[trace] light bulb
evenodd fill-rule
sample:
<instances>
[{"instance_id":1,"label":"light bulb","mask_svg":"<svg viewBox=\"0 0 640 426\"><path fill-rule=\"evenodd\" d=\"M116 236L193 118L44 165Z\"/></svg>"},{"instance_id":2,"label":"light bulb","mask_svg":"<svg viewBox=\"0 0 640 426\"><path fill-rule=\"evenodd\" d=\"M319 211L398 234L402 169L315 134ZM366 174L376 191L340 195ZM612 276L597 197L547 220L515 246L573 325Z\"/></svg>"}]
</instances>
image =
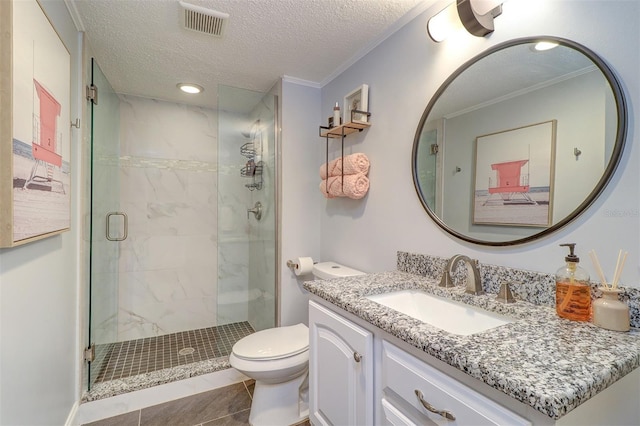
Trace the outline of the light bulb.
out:
<instances>
[{"instance_id":1,"label":"light bulb","mask_svg":"<svg viewBox=\"0 0 640 426\"><path fill-rule=\"evenodd\" d=\"M455 1L428 20L427 27L428 34L435 42L441 42L444 40L456 30L462 27L462 24L459 18Z\"/></svg>"},{"instance_id":2,"label":"light bulb","mask_svg":"<svg viewBox=\"0 0 640 426\"><path fill-rule=\"evenodd\" d=\"M196 94L201 93L204 89L200 86L196 84L190 83L181 83L177 84L177 86L180 90L186 93L191 94Z\"/></svg>"}]
</instances>

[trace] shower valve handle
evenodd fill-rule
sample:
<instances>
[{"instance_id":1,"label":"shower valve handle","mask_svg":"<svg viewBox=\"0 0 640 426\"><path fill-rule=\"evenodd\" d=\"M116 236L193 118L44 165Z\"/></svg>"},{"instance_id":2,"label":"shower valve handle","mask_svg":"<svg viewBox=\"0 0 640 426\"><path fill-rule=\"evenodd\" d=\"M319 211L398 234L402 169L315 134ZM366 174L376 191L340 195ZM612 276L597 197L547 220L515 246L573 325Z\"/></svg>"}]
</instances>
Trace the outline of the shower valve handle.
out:
<instances>
[{"instance_id":1,"label":"shower valve handle","mask_svg":"<svg viewBox=\"0 0 640 426\"><path fill-rule=\"evenodd\" d=\"M247 219L249 219L249 213L253 213L256 220L260 220L262 216L262 205L260 201L257 201L254 206L254 208L251 208L247 209Z\"/></svg>"}]
</instances>

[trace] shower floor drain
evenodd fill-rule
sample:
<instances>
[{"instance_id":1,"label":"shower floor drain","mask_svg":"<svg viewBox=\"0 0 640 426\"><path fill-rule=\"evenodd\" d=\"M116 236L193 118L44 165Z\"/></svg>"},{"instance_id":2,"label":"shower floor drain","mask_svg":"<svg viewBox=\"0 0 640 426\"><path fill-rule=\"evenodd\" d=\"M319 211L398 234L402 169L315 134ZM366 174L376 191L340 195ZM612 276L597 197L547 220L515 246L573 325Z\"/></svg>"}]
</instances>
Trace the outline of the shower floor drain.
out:
<instances>
[{"instance_id":1,"label":"shower floor drain","mask_svg":"<svg viewBox=\"0 0 640 426\"><path fill-rule=\"evenodd\" d=\"M195 349L190 347L188 347L180 350L179 350L178 354L182 356L189 355L193 354L195 351Z\"/></svg>"}]
</instances>

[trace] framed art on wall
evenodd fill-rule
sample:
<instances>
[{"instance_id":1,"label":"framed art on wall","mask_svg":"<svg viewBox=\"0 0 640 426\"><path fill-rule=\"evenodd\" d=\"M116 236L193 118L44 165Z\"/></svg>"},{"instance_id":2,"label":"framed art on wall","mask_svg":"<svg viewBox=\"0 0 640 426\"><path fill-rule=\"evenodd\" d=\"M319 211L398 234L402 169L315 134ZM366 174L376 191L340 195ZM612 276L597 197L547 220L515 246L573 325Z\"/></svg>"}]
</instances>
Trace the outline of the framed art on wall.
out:
<instances>
[{"instance_id":1,"label":"framed art on wall","mask_svg":"<svg viewBox=\"0 0 640 426\"><path fill-rule=\"evenodd\" d=\"M344 98L344 115L343 121L346 123L352 122L357 123L367 123L368 119L367 114L354 112L352 117L352 111L355 110L364 112L368 112L368 84L364 84L347 94Z\"/></svg>"},{"instance_id":2,"label":"framed art on wall","mask_svg":"<svg viewBox=\"0 0 640 426\"><path fill-rule=\"evenodd\" d=\"M555 159L556 119L546 122L534 124L478 137L476 139L475 180L473 199L473 224L490 225L549 227L552 223L552 208Z\"/></svg>"},{"instance_id":3,"label":"framed art on wall","mask_svg":"<svg viewBox=\"0 0 640 426\"><path fill-rule=\"evenodd\" d=\"M0 43L0 163L0 247L11 247L51 236L70 229L70 81L71 69L70 54L40 6L36 0L0 1L0 27L2 31Z\"/></svg>"}]
</instances>

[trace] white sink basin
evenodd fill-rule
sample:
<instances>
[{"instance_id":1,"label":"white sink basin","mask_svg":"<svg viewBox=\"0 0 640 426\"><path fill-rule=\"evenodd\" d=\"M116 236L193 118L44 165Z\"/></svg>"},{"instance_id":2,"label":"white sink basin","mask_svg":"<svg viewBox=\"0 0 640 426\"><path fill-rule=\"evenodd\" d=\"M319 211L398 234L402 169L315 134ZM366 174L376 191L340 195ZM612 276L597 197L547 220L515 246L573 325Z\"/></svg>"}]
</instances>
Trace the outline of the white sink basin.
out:
<instances>
[{"instance_id":1,"label":"white sink basin","mask_svg":"<svg viewBox=\"0 0 640 426\"><path fill-rule=\"evenodd\" d=\"M488 330L515 321L507 317L465 304L435 296L416 290L404 290L396 292L367 296L368 299L441 329L450 333L464 336Z\"/></svg>"}]
</instances>

